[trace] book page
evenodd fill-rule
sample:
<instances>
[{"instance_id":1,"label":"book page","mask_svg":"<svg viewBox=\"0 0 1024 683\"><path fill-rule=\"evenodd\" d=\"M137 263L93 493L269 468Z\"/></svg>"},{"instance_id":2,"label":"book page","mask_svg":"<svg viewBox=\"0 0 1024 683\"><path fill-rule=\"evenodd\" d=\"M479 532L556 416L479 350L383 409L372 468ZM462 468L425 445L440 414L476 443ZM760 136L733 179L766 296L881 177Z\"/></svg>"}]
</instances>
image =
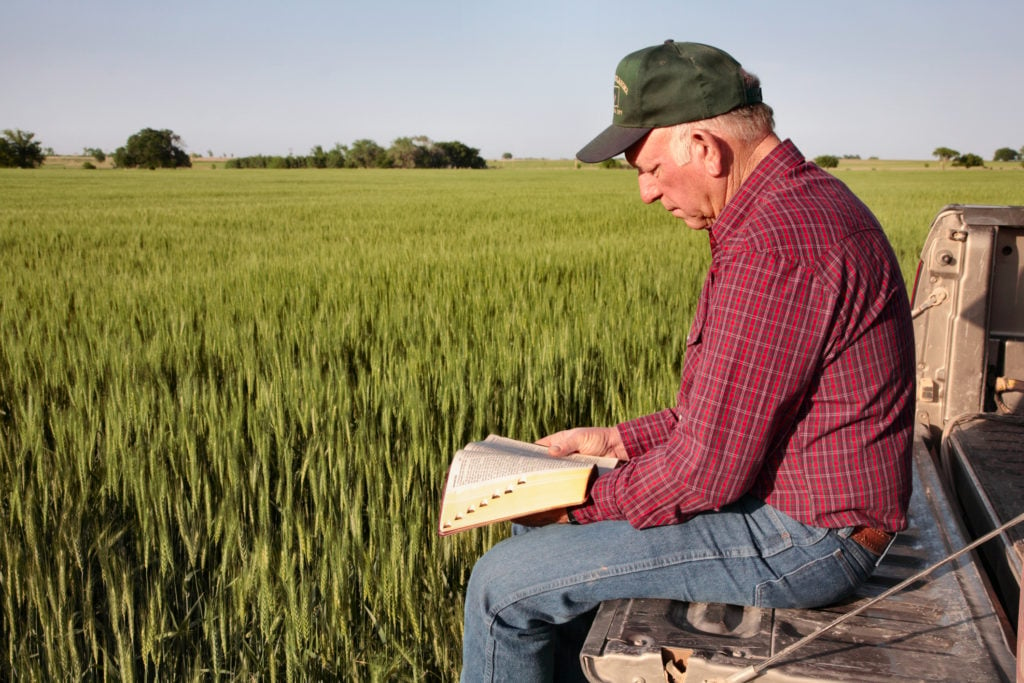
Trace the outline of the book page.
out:
<instances>
[{"instance_id":1,"label":"book page","mask_svg":"<svg viewBox=\"0 0 1024 683\"><path fill-rule=\"evenodd\" d=\"M455 488L502 478L518 476L531 472L578 468L598 464L602 471L613 468L617 461L613 458L599 458L575 454L564 457L553 457L548 455L546 446L526 443L491 434L485 441L470 443L453 457L448 485Z\"/></svg>"}]
</instances>

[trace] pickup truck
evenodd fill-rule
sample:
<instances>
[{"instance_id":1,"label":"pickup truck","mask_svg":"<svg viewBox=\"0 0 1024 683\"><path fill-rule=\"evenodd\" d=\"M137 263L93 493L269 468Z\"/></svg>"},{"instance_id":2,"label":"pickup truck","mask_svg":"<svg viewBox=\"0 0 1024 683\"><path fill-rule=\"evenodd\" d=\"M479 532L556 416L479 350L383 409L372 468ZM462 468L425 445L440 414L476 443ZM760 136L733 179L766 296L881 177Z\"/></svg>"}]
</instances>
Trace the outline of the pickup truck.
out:
<instances>
[{"instance_id":1,"label":"pickup truck","mask_svg":"<svg viewBox=\"0 0 1024 683\"><path fill-rule=\"evenodd\" d=\"M1024 510L1024 206L945 206L934 219L923 249L912 296L917 364L916 430L913 448L914 482L908 531L900 533L868 582L845 602L820 609L773 609L649 599L608 601L601 605L580 655L586 677L594 683L700 683L726 681L1014 681L1024 683L1022 652L1024 609L1020 591L1024 552L1024 527L1018 518Z\"/></svg>"}]
</instances>

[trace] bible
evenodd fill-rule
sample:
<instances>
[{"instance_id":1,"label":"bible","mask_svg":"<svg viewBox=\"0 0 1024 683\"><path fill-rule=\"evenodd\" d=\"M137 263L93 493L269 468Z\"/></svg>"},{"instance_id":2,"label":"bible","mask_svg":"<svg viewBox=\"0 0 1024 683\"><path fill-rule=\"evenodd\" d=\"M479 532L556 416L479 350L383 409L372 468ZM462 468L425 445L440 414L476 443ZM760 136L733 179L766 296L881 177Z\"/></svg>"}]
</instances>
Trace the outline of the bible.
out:
<instances>
[{"instance_id":1,"label":"bible","mask_svg":"<svg viewBox=\"0 0 1024 683\"><path fill-rule=\"evenodd\" d=\"M616 458L573 454L563 457L550 457L545 446L523 442L491 434L483 441L471 442L455 454L448 471L441 506L438 533L443 536L464 530L543 511L580 504L586 500L590 481L600 473L612 469L619 463Z\"/></svg>"}]
</instances>

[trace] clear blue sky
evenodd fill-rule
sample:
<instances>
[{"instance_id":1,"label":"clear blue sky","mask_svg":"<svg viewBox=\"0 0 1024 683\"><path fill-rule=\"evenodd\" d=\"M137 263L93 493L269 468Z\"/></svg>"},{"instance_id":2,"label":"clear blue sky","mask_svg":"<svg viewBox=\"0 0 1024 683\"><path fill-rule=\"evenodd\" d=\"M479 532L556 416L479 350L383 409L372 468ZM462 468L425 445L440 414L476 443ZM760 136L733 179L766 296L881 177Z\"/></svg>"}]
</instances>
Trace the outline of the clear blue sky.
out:
<instances>
[{"instance_id":1,"label":"clear blue sky","mask_svg":"<svg viewBox=\"0 0 1024 683\"><path fill-rule=\"evenodd\" d=\"M430 0L290 1L4 0L0 46L0 128L26 129L58 153L80 153L84 146L112 151L142 127L170 128L180 135L188 151L206 155L303 154L316 144L329 147L367 137L386 147L397 137L425 135L436 141L460 140L492 159L508 152L517 157L567 158L610 122L613 68L624 54L669 38L713 44L726 50L762 78L766 100L775 108L779 134L793 138L805 154L855 154L893 159L928 159L939 145L991 158L995 148L1024 146L1024 0L861 0L857 1L603 0Z\"/></svg>"}]
</instances>

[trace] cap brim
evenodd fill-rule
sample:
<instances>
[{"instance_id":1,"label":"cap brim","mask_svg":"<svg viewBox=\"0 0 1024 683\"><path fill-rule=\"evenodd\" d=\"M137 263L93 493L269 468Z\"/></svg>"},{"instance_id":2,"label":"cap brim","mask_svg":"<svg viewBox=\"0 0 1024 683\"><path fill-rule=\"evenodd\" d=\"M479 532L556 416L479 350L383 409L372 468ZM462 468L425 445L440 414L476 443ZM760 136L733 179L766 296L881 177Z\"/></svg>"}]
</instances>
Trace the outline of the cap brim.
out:
<instances>
[{"instance_id":1,"label":"cap brim","mask_svg":"<svg viewBox=\"0 0 1024 683\"><path fill-rule=\"evenodd\" d=\"M606 129L580 150L575 157L581 161L587 163L595 163L610 159L624 152L650 132L651 128L624 127L613 124Z\"/></svg>"}]
</instances>

